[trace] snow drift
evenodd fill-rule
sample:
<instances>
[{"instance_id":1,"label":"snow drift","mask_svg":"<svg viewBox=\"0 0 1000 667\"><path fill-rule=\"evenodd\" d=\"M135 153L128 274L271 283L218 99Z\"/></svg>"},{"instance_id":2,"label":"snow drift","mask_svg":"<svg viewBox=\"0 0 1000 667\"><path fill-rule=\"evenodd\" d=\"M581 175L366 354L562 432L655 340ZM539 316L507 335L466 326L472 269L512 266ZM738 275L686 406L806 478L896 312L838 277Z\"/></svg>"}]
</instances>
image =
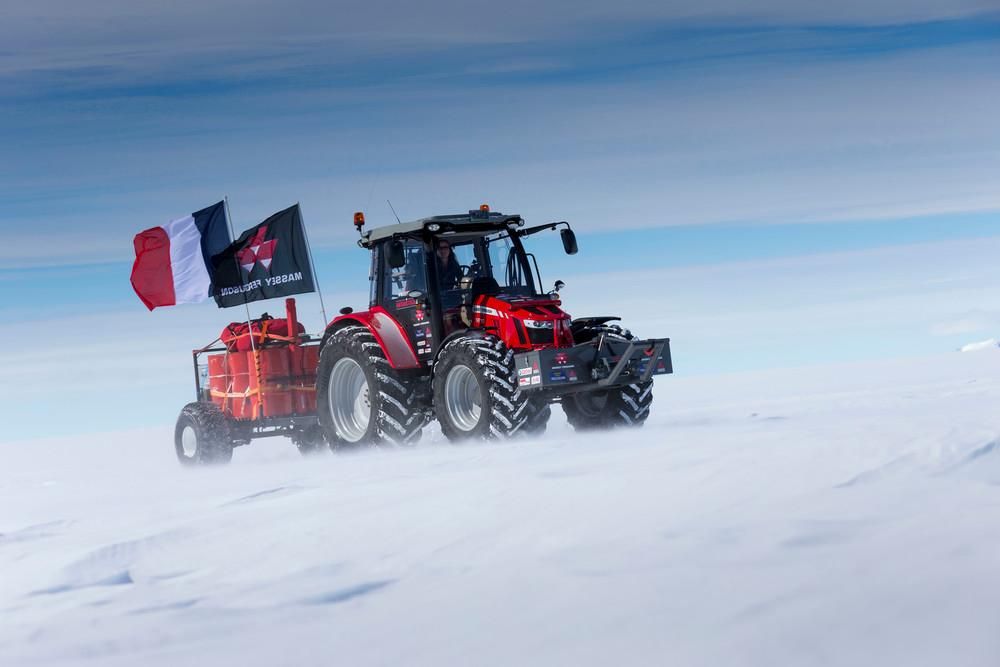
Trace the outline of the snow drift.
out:
<instances>
[{"instance_id":1,"label":"snow drift","mask_svg":"<svg viewBox=\"0 0 1000 667\"><path fill-rule=\"evenodd\" d=\"M967 344L961 347L959 351L962 352L973 352L998 347L1000 344L996 339L991 338L986 340Z\"/></svg>"},{"instance_id":2,"label":"snow drift","mask_svg":"<svg viewBox=\"0 0 1000 667\"><path fill-rule=\"evenodd\" d=\"M545 440L454 447L431 432L416 449L302 459L291 444L268 440L238 452L229 468L185 470L175 462L168 428L99 437L2 444L5 480L0 488L0 664L178 665L378 664L985 665L1000 662L1000 595L993 584L1000 559L1000 352L740 375L657 379L652 419L643 430L576 436L557 416Z\"/></svg>"}]
</instances>

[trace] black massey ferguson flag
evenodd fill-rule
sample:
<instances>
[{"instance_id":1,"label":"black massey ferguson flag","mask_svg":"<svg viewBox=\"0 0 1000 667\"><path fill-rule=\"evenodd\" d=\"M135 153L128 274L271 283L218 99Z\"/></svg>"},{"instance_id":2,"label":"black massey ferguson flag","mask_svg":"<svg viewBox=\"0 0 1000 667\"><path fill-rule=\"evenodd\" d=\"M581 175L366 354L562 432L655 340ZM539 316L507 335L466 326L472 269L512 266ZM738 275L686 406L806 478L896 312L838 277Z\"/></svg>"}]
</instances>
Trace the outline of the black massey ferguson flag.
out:
<instances>
[{"instance_id":1,"label":"black massey ferguson flag","mask_svg":"<svg viewBox=\"0 0 1000 667\"><path fill-rule=\"evenodd\" d=\"M248 302L315 291L309 255L298 204L273 215L261 223L243 233L240 237L223 251L212 258L214 270L212 293L219 308L241 305Z\"/></svg>"}]
</instances>

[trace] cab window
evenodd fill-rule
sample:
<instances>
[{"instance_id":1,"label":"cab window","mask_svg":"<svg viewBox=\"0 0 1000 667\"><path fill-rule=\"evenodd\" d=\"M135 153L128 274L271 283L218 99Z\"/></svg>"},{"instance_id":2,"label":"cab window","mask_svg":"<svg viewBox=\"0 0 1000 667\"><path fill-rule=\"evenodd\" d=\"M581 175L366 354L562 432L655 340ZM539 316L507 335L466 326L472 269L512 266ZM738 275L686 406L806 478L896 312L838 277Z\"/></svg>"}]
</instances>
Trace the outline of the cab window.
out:
<instances>
[{"instance_id":1,"label":"cab window","mask_svg":"<svg viewBox=\"0 0 1000 667\"><path fill-rule=\"evenodd\" d=\"M407 297L411 291L427 292L425 253L423 244L418 240L406 239L404 243L404 250L405 264L399 268L392 268L386 259L383 269L387 278L384 282L385 288L384 295L388 301L396 301Z\"/></svg>"},{"instance_id":2,"label":"cab window","mask_svg":"<svg viewBox=\"0 0 1000 667\"><path fill-rule=\"evenodd\" d=\"M501 291L510 295L529 296L534 294L534 286L530 266L526 265L516 247L507 233L503 233L487 238L486 241L491 275L496 281Z\"/></svg>"}]
</instances>

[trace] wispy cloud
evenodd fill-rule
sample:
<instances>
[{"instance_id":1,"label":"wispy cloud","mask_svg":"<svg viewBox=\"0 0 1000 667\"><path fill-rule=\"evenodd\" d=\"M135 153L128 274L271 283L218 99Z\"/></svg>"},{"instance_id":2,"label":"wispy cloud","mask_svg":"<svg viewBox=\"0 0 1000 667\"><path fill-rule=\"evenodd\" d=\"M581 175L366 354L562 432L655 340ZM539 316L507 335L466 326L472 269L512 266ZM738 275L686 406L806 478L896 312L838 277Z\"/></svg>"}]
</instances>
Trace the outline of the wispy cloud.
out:
<instances>
[{"instance_id":1,"label":"wispy cloud","mask_svg":"<svg viewBox=\"0 0 1000 667\"><path fill-rule=\"evenodd\" d=\"M138 4L121 0L88 7L70 1L12 2L0 27L0 107L5 115L0 126L0 223L6 235L0 259L7 266L115 261L128 258L132 233L229 194L238 227L245 227L292 201L302 201L320 247L350 243L349 215L361 207L387 214L387 197L408 217L469 208L482 200L541 219L571 219L582 229L602 228L610 218L622 228L743 221L790 222L884 218L1000 208L1000 140L993 117L1000 101L995 55L1000 47L1000 18L979 2L801 3L771 0L746 10L729 2L605 3L422 3L385 12L382 4L185 2Z\"/></svg>"},{"instance_id":2,"label":"wispy cloud","mask_svg":"<svg viewBox=\"0 0 1000 667\"><path fill-rule=\"evenodd\" d=\"M291 0L284 2L229 0L176 0L170 3L111 0L82 4L73 0L9 0L5 5L0 37L10 51L31 54L81 52L173 52L253 45L285 45L313 39L349 44L351 52L385 52L417 45L426 50L430 45L513 43L578 36L598 25L613 31L629 25L664 23L708 25L843 25L872 26L958 19L997 9L990 0L935 1L931 0L881 0L877 2L850 1L834 3L764 0L749 5L728 0L687 1L625 0L611 4L597 0L578 0L572 3L512 0L501 5L487 0L434 0L407 4L384 0L356 3Z\"/></svg>"}]
</instances>

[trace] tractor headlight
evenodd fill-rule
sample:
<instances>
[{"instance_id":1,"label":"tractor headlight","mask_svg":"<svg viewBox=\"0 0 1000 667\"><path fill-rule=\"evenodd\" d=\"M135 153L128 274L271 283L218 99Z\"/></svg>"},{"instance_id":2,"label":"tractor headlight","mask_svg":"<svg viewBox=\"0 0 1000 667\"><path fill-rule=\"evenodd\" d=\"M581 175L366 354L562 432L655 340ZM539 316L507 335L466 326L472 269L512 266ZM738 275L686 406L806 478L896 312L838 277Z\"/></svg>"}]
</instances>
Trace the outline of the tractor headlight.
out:
<instances>
[{"instance_id":1,"label":"tractor headlight","mask_svg":"<svg viewBox=\"0 0 1000 667\"><path fill-rule=\"evenodd\" d=\"M529 328L538 329L553 329L554 321L546 320L542 321L536 320L524 320L524 325Z\"/></svg>"}]
</instances>

